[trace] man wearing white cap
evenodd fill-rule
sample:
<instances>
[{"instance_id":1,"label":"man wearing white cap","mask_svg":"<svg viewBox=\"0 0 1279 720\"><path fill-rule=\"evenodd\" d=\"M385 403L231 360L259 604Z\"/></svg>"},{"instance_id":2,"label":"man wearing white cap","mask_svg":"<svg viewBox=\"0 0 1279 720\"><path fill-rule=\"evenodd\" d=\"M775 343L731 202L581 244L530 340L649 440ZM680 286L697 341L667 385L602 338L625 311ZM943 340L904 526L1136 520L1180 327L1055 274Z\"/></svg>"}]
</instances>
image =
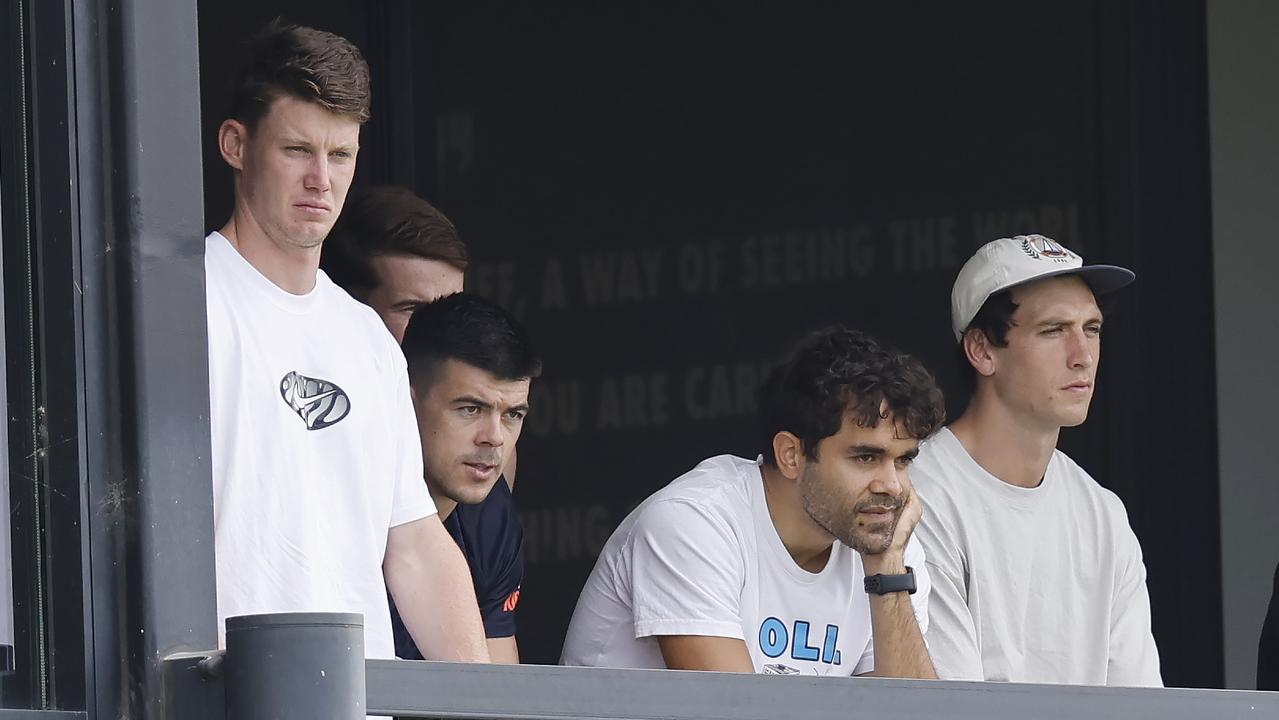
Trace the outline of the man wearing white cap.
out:
<instances>
[{"instance_id":1,"label":"man wearing white cap","mask_svg":"<svg viewBox=\"0 0 1279 720\"><path fill-rule=\"evenodd\" d=\"M962 416L924 445L911 473L927 511L918 529L933 584L927 640L938 675L944 679L1138 686L1162 686L1157 651L1150 628L1150 607L1141 550L1119 497L1102 487L1056 447L1060 428L1080 425L1087 416L1098 366L1103 316L1094 296L1121 288L1136 279L1131 270L1107 265L1084 265L1081 257L1045 236L1033 235L995 240L981 247L959 272L952 294L952 329L975 382L971 402Z\"/></svg>"}]
</instances>

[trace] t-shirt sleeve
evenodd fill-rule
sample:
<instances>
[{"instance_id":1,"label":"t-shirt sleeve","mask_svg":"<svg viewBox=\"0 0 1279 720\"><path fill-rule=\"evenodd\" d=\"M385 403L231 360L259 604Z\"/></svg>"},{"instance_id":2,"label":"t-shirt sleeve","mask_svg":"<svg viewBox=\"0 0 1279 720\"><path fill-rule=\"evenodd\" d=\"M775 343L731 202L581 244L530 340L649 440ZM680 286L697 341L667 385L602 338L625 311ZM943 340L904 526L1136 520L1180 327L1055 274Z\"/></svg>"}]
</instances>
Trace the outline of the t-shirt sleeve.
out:
<instances>
[{"instance_id":1,"label":"t-shirt sleeve","mask_svg":"<svg viewBox=\"0 0 1279 720\"><path fill-rule=\"evenodd\" d=\"M744 639L741 623L740 598L744 583L744 569L739 538L727 521L709 509L685 500L666 500L650 505L632 529L630 578L636 638L669 635L696 635Z\"/></svg>"},{"instance_id":2,"label":"t-shirt sleeve","mask_svg":"<svg viewBox=\"0 0 1279 720\"><path fill-rule=\"evenodd\" d=\"M1151 615L1145 568L1140 545L1128 522L1126 512L1119 506L1116 533L1118 539L1115 590L1112 607L1107 674L1107 685L1163 687L1157 649L1151 630Z\"/></svg>"},{"instance_id":3,"label":"t-shirt sleeve","mask_svg":"<svg viewBox=\"0 0 1279 720\"><path fill-rule=\"evenodd\" d=\"M474 568L477 596L487 638L514 637L517 628L515 611L519 600L524 573L523 544L523 528L505 479L499 479L485 502L481 503L474 552L478 554L482 570Z\"/></svg>"},{"instance_id":4,"label":"t-shirt sleeve","mask_svg":"<svg viewBox=\"0 0 1279 720\"><path fill-rule=\"evenodd\" d=\"M916 533L908 542L904 554L904 564L911 568L915 576L916 592L910 596L914 616L927 645L927 632L929 628L929 599L932 589L931 575L928 570L924 551ZM862 675L874 671L874 642L872 637L853 671L852 675ZM859 578L856 591L864 591Z\"/></svg>"},{"instance_id":5,"label":"t-shirt sleeve","mask_svg":"<svg viewBox=\"0 0 1279 720\"><path fill-rule=\"evenodd\" d=\"M905 564L911 567L915 575L917 591L911 597L912 608L921 632L926 638L929 627L929 601L932 591L931 574L928 570L925 551L917 536L912 536L908 542L904 555Z\"/></svg>"},{"instance_id":6,"label":"t-shirt sleeve","mask_svg":"<svg viewBox=\"0 0 1279 720\"><path fill-rule=\"evenodd\" d=\"M912 538L919 540L929 577L930 591L926 604L927 624L920 622L938 678L952 680L983 680L984 675L975 622L967 603L968 572L966 559L967 543L954 525L954 507L946 503L938 492L935 504L926 493L920 491L926 511Z\"/></svg>"},{"instance_id":7,"label":"t-shirt sleeve","mask_svg":"<svg viewBox=\"0 0 1279 720\"><path fill-rule=\"evenodd\" d=\"M401 360L397 370L394 386L394 396L390 405L392 414L391 431L396 433L396 455L397 461L394 465L393 496L389 528L421 519L437 512L425 483L420 440L418 436L416 415L413 408L407 372Z\"/></svg>"}]
</instances>

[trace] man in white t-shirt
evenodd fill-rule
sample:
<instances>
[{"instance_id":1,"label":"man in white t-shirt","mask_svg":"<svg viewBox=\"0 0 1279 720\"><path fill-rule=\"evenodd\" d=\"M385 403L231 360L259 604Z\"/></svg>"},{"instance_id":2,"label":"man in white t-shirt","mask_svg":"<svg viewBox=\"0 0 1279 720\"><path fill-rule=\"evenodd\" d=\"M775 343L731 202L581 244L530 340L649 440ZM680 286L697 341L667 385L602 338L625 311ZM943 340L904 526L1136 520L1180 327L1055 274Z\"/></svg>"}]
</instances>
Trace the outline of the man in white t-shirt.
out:
<instances>
[{"instance_id":1,"label":"man in white t-shirt","mask_svg":"<svg viewBox=\"0 0 1279 720\"><path fill-rule=\"evenodd\" d=\"M273 24L250 47L248 60L234 83L231 117L218 128L219 151L235 175L235 205L229 222L206 239L206 262L216 566L220 633L226 617L248 614L311 611L356 612L364 615L366 656L394 658L387 590L392 594L418 646L432 659L486 661L488 656L465 561L439 521L426 488L404 357L376 314L334 285L318 268L321 245L341 210L354 173L361 125L369 116L369 74L358 50L342 37L306 28Z\"/></svg>"},{"instance_id":2,"label":"man in white t-shirt","mask_svg":"<svg viewBox=\"0 0 1279 720\"><path fill-rule=\"evenodd\" d=\"M829 675L864 675L927 678L936 677L923 640L929 585L922 554L910 536L923 510L906 473L920 442L944 422L943 399L930 374L915 360L883 346L864 334L837 327L811 335L766 380L759 395L765 453L758 462L726 455L708 459L640 504L611 536L585 585L569 627L561 662L572 665Z\"/></svg>"},{"instance_id":3,"label":"man in white t-shirt","mask_svg":"<svg viewBox=\"0 0 1279 720\"><path fill-rule=\"evenodd\" d=\"M970 404L961 417L924 444L914 470L915 483L929 510L918 529L933 584L927 640L940 678L1027 682L1161 686L1158 653L1150 630L1150 609L1141 550L1120 500L1056 448L1060 428L1079 425L1087 416L1099 362L1102 315L1094 296L1128 285L1135 277L1131 270L1107 265L1084 266L1082 258L1049 238L1033 235L995 240L982 247L960 270L952 294L952 327L975 387Z\"/></svg>"}]
</instances>

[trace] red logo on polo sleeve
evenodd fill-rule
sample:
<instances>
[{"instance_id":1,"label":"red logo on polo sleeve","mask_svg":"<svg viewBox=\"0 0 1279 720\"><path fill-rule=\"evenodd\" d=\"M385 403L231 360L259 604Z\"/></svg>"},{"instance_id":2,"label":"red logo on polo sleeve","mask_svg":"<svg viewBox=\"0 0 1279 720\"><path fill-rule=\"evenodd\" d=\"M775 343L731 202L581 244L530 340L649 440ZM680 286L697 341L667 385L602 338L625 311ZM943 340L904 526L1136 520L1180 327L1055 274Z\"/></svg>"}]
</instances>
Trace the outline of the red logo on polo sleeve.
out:
<instances>
[{"instance_id":1,"label":"red logo on polo sleeve","mask_svg":"<svg viewBox=\"0 0 1279 720\"><path fill-rule=\"evenodd\" d=\"M508 612L512 612L516 609L521 595L521 589L517 588L506 598L503 604L503 611Z\"/></svg>"}]
</instances>

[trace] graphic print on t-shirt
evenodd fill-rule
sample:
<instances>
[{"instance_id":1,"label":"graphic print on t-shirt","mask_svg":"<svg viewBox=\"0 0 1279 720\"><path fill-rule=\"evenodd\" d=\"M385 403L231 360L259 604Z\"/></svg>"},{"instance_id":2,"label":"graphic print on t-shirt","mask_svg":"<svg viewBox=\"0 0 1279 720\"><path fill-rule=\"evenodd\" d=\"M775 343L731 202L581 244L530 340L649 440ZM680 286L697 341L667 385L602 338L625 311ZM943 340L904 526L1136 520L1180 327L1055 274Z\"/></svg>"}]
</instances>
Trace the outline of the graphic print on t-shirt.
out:
<instances>
[{"instance_id":1,"label":"graphic print on t-shirt","mask_svg":"<svg viewBox=\"0 0 1279 720\"><path fill-rule=\"evenodd\" d=\"M805 620L796 620L789 625L775 616L769 616L760 625L757 638L759 651L767 658L773 660L792 660L831 666L842 666L842 654L839 648L839 626L826 623L823 639L816 645L817 638L813 634L813 624ZM799 673L799 669L778 662L763 665L764 674L786 674ZM823 675L828 672L819 666L811 668L816 674Z\"/></svg>"},{"instance_id":2,"label":"graphic print on t-shirt","mask_svg":"<svg viewBox=\"0 0 1279 720\"><path fill-rule=\"evenodd\" d=\"M281 379L280 392L284 401L304 422L309 430L318 430L334 425L348 415L351 406L349 398L343 390L335 384L325 380L307 377L295 371L287 374Z\"/></svg>"}]
</instances>

